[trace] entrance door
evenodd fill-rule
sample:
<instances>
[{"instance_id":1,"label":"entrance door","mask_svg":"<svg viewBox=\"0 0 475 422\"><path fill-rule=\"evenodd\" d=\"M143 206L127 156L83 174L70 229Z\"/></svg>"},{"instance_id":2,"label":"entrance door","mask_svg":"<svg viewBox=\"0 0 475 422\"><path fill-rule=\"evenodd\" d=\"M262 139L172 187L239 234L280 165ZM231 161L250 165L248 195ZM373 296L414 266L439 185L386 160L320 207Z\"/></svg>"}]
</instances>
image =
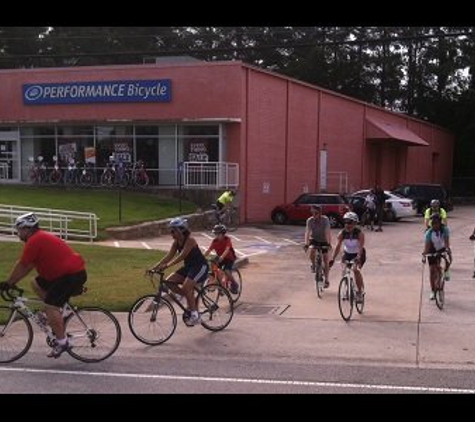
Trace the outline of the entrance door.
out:
<instances>
[{"instance_id":1,"label":"entrance door","mask_svg":"<svg viewBox=\"0 0 475 422\"><path fill-rule=\"evenodd\" d=\"M0 139L0 180L7 180L18 181L20 178L19 163L18 144L18 140L6 140Z\"/></svg>"}]
</instances>

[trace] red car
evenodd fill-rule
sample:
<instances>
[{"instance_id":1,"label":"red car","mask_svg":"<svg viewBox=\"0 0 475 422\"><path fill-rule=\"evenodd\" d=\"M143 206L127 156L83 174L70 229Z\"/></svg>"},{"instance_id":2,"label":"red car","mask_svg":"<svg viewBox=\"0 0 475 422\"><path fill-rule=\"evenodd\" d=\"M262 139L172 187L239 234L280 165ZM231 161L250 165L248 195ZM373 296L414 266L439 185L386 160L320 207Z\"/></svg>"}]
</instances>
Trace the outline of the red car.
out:
<instances>
[{"instance_id":1,"label":"red car","mask_svg":"<svg viewBox=\"0 0 475 422\"><path fill-rule=\"evenodd\" d=\"M276 224L285 224L291 222L305 222L311 216L310 205L321 205L323 214L330 219L331 228L342 226L343 215L350 210L345 198L339 194L311 194L307 193L299 196L293 203L276 206L271 213L271 219Z\"/></svg>"}]
</instances>

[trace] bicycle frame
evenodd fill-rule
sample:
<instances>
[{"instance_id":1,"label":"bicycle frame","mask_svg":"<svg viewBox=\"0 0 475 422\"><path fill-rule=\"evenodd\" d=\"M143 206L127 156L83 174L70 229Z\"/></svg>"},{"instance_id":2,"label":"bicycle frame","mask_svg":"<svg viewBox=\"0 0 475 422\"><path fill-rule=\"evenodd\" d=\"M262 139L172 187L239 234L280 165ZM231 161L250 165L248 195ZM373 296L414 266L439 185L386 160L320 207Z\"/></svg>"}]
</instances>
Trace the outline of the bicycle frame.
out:
<instances>
[{"instance_id":1,"label":"bicycle frame","mask_svg":"<svg viewBox=\"0 0 475 422\"><path fill-rule=\"evenodd\" d=\"M435 287L434 293L437 307L442 310L445 302L444 283L445 285L444 275L444 271L442 267L442 260L444 260L446 265L450 265L451 261L446 250L441 252L438 252L423 254L424 257L431 257L438 258L437 267L437 277L434 281ZM429 277L432 275L429 273Z\"/></svg>"}]
</instances>

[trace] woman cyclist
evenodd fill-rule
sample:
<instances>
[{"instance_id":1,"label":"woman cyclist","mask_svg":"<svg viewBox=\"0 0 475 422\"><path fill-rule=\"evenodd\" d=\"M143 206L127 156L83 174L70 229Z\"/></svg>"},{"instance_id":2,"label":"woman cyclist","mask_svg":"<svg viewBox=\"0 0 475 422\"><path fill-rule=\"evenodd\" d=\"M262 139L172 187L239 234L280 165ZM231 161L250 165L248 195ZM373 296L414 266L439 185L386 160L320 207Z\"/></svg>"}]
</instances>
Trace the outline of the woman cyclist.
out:
<instances>
[{"instance_id":1,"label":"woman cyclist","mask_svg":"<svg viewBox=\"0 0 475 422\"><path fill-rule=\"evenodd\" d=\"M173 273L167 278L170 288L175 293L185 296L190 314L188 321L188 325L196 325L201 322L196 301L194 297L194 288L196 283L202 283L207 279L209 271L208 263L201 251L195 239L191 235L186 219L178 218L173 218L169 224L170 232L174 240L172 245L168 254L151 269L162 271L182 261L185 265Z\"/></svg>"},{"instance_id":2,"label":"woman cyclist","mask_svg":"<svg viewBox=\"0 0 475 422\"><path fill-rule=\"evenodd\" d=\"M357 214L353 212L347 212L343 217L344 227L338 235L337 240L337 244L334 251L333 256L329 263L330 268L333 266L335 259L338 256L342 243L344 248L342 263L345 263L354 259L358 262L354 269L355 279L357 287L356 302L361 302L364 294L364 285L362 275L360 271L366 260L364 245L364 233L356 226L359 221Z\"/></svg>"}]
</instances>

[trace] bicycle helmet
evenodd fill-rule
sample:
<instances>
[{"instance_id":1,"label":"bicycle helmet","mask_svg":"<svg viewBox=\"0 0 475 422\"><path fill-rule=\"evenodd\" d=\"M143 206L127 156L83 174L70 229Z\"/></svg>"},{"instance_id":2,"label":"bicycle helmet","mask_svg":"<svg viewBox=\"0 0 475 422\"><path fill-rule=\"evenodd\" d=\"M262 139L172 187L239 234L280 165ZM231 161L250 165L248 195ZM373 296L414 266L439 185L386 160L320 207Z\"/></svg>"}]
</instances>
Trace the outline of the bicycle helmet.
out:
<instances>
[{"instance_id":1,"label":"bicycle helmet","mask_svg":"<svg viewBox=\"0 0 475 422\"><path fill-rule=\"evenodd\" d=\"M432 207L436 206L440 207L440 201L437 199L433 199L432 201L431 199L430 206Z\"/></svg>"},{"instance_id":2,"label":"bicycle helmet","mask_svg":"<svg viewBox=\"0 0 475 422\"><path fill-rule=\"evenodd\" d=\"M348 212L344 214L343 219L344 221L348 221L358 223L359 221L358 215L356 213L352 212Z\"/></svg>"},{"instance_id":3,"label":"bicycle helmet","mask_svg":"<svg viewBox=\"0 0 475 422\"><path fill-rule=\"evenodd\" d=\"M178 230L184 231L188 230L188 222L187 220L180 217L176 217L178 218L174 218L169 222L168 227L172 229L173 228L180 229Z\"/></svg>"},{"instance_id":4,"label":"bicycle helmet","mask_svg":"<svg viewBox=\"0 0 475 422\"><path fill-rule=\"evenodd\" d=\"M221 234L225 234L227 231L227 229L225 225L221 224L218 224L213 227L212 232L214 235Z\"/></svg>"},{"instance_id":5,"label":"bicycle helmet","mask_svg":"<svg viewBox=\"0 0 475 422\"><path fill-rule=\"evenodd\" d=\"M15 228L18 229L26 227L31 228L33 228L38 227L39 223L39 219L38 218L34 213L31 212L26 214L21 215L16 219L15 224Z\"/></svg>"}]
</instances>

